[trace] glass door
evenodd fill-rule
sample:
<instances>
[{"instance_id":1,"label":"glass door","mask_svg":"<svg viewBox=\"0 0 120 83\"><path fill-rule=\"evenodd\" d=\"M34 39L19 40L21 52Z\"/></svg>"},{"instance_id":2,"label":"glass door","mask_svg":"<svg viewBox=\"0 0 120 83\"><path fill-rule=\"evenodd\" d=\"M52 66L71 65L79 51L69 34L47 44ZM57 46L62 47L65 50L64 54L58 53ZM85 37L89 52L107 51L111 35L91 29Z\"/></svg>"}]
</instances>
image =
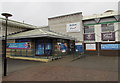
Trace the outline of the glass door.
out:
<instances>
[{"instance_id":1,"label":"glass door","mask_svg":"<svg viewBox=\"0 0 120 83\"><path fill-rule=\"evenodd\" d=\"M47 40L43 39L39 39L41 40L37 40L36 43L36 55L47 55L47 56L51 55L52 49L52 42L51 44L50 40L45 39Z\"/></svg>"},{"instance_id":2,"label":"glass door","mask_svg":"<svg viewBox=\"0 0 120 83\"><path fill-rule=\"evenodd\" d=\"M44 55L44 43L37 43L36 48L36 55Z\"/></svg>"},{"instance_id":3,"label":"glass door","mask_svg":"<svg viewBox=\"0 0 120 83\"><path fill-rule=\"evenodd\" d=\"M45 51L45 55L50 56L52 51L52 44L50 43L46 43L46 44L45 48L46 46Z\"/></svg>"}]
</instances>

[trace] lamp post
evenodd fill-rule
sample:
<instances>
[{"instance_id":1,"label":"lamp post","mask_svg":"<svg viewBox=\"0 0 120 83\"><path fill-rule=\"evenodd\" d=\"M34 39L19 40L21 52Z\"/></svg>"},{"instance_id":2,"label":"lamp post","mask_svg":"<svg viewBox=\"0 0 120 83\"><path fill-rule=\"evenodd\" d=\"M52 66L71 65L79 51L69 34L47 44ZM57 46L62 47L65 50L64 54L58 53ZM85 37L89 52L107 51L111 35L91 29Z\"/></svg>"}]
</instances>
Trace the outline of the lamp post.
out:
<instances>
[{"instance_id":1,"label":"lamp post","mask_svg":"<svg viewBox=\"0 0 120 83\"><path fill-rule=\"evenodd\" d=\"M4 61L4 76L7 76L7 64L6 51L7 47L6 49L7 45L7 26L8 22L7 24L8 18L9 17L13 16L12 15L8 13L3 13L0 15L5 16L6 20L5 18L6 22L6 26L5 33L5 39L4 46L5 44L4 48L5 46L3 59Z\"/></svg>"}]
</instances>

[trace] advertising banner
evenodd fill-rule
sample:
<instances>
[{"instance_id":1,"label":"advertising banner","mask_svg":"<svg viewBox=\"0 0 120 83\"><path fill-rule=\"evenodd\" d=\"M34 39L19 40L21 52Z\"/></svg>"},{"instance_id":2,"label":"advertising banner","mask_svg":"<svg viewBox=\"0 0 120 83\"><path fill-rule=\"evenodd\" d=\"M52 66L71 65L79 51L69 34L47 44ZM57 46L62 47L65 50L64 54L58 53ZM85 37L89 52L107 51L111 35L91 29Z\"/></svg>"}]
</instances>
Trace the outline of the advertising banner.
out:
<instances>
[{"instance_id":1,"label":"advertising banner","mask_svg":"<svg viewBox=\"0 0 120 83\"><path fill-rule=\"evenodd\" d=\"M103 41L112 40L110 41L115 41L115 32L109 32L107 33L103 33L101 34L102 38Z\"/></svg>"},{"instance_id":2,"label":"advertising banner","mask_svg":"<svg viewBox=\"0 0 120 83\"><path fill-rule=\"evenodd\" d=\"M66 31L69 32L80 32L80 22L76 22L78 23L73 23L67 24Z\"/></svg>"},{"instance_id":3,"label":"advertising banner","mask_svg":"<svg viewBox=\"0 0 120 83\"><path fill-rule=\"evenodd\" d=\"M120 50L120 44L101 44L101 49L104 50Z\"/></svg>"},{"instance_id":4,"label":"advertising banner","mask_svg":"<svg viewBox=\"0 0 120 83\"><path fill-rule=\"evenodd\" d=\"M75 48L76 52L83 52L83 48L82 43L75 43Z\"/></svg>"},{"instance_id":5,"label":"advertising banner","mask_svg":"<svg viewBox=\"0 0 120 83\"><path fill-rule=\"evenodd\" d=\"M96 49L96 44L86 44L86 50L88 50L95 51Z\"/></svg>"},{"instance_id":6,"label":"advertising banner","mask_svg":"<svg viewBox=\"0 0 120 83\"><path fill-rule=\"evenodd\" d=\"M62 52L66 52L67 48L67 44L65 43L61 43L60 45L60 49Z\"/></svg>"},{"instance_id":7,"label":"advertising banner","mask_svg":"<svg viewBox=\"0 0 120 83\"><path fill-rule=\"evenodd\" d=\"M7 43L7 48L12 49L29 49L30 47L30 43L29 43L25 42L27 43Z\"/></svg>"},{"instance_id":8,"label":"advertising banner","mask_svg":"<svg viewBox=\"0 0 120 83\"><path fill-rule=\"evenodd\" d=\"M95 40L95 34L84 34L84 40Z\"/></svg>"}]
</instances>

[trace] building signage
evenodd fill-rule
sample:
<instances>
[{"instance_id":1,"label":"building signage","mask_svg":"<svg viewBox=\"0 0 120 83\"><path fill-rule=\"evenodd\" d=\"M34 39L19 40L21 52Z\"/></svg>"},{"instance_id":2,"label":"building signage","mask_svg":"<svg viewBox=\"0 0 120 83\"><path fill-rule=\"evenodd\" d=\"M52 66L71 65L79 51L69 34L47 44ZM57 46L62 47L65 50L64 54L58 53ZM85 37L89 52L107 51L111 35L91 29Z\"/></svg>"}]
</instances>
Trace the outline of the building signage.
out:
<instances>
[{"instance_id":1,"label":"building signage","mask_svg":"<svg viewBox=\"0 0 120 83\"><path fill-rule=\"evenodd\" d=\"M67 24L66 31L69 32L80 32L80 22L76 22L78 23L73 23Z\"/></svg>"},{"instance_id":2,"label":"building signage","mask_svg":"<svg viewBox=\"0 0 120 83\"><path fill-rule=\"evenodd\" d=\"M96 49L96 44L86 44L86 50L88 50L95 51Z\"/></svg>"},{"instance_id":3,"label":"building signage","mask_svg":"<svg viewBox=\"0 0 120 83\"><path fill-rule=\"evenodd\" d=\"M95 34L84 34L84 40L95 40Z\"/></svg>"},{"instance_id":4,"label":"building signage","mask_svg":"<svg viewBox=\"0 0 120 83\"><path fill-rule=\"evenodd\" d=\"M76 52L83 52L83 48L82 43L75 43L75 48Z\"/></svg>"},{"instance_id":5,"label":"building signage","mask_svg":"<svg viewBox=\"0 0 120 83\"><path fill-rule=\"evenodd\" d=\"M60 43L59 46L60 44L60 49L62 52L66 52L67 50L67 43Z\"/></svg>"},{"instance_id":6,"label":"building signage","mask_svg":"<svg viewBox=\"0 0 120 83\"><path fill-rule=\"evenodd\" d=\"M27 43L7 43L7 48L12 49L29 49L30 47L30 43L29 43L25 42Z\"/></svg>"},{"instance_id":7,"label":"building signage","mask_svg":"<svg viewBox=\"0 0 120 83\"><path fill-rule=\"evenodd\" d=\"M107 40L114 41L115 41L115 33L113 32L110 32L106 33L102 33L102 40L105 41L109 41Z\"/></svg>"},{"instance_id":8,"label":"building signage","mask_svg":"<svg viewBox=\"0 0 120 83\"><path fill-rule=\"evenodd\" d=\"M120 50L120 44L101 44L101 49L104 50Z\"/></svg>"}]
</instances>

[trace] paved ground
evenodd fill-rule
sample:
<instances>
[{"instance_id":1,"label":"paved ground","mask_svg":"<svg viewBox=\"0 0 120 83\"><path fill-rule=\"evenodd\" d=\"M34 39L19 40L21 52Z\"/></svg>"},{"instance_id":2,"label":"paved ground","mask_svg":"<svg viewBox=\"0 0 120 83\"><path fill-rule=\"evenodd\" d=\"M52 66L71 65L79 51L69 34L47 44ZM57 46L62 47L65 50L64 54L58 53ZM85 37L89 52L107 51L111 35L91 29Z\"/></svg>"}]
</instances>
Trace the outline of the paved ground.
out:
<instances>
[{"instance_id":1,"label":"paved ground","mask_svg":"<svg viewBox=\"0 0 120 83\"><path fill-rule=\"evenodd\" d=\"M13 60L9 59L9 75L5 77L3 77L3 81L117 81L118 79L118 58L116 57L98 56L88 56L84 58L83 58L73 61L72 62L73 58L72 56L68 56L66 57L52 62L46 63L44 63L31 61Z\"/></svg>"},{"instance_id":2,"label":"paved ground","mask_svg":"<svg viewBox=\"0 0 120 83\"><path fill-rule=\"evenodd\" d=\"M8 63L8 74L10 74L14 72L19 71L23 69L24 69L35 66L41 64L42 64L42 62L36 61L22 60L17 59L19 60L16 59L8 59L10 58L7 59Z\"/></svg>"}]
</instances>

